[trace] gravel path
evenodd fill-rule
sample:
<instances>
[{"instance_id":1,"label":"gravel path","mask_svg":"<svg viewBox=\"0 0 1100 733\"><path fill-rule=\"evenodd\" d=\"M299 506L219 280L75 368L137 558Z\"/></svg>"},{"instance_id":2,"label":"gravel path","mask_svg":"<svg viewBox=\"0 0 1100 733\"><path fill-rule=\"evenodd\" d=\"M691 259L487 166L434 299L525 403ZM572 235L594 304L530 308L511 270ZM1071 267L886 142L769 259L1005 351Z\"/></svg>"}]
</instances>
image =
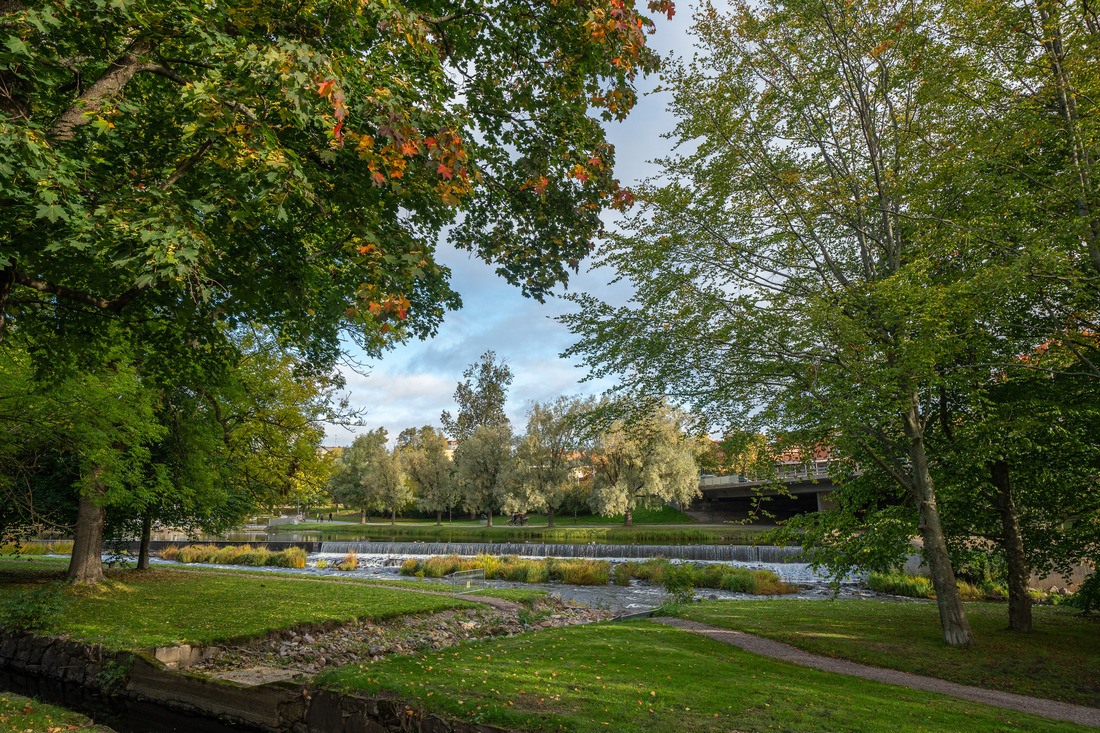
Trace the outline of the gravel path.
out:
<instances>
[{"instance_id":1,"label":"gravel path","mask_svg":"<svg viewBox=\"0 0 1100 733\"><path fill-rule=\"evenodd\" d=\"M959 684L935 678L875 667L844 660L812 654L784 643L740 632L682 619L665 617L652 619L659 623L698 633L721 642L736 646L748 652L824 671L854 676L873 681L943 694L1003 708L1092 727L1100 727L1100 709Z\"/></svg>"}]
</instances>

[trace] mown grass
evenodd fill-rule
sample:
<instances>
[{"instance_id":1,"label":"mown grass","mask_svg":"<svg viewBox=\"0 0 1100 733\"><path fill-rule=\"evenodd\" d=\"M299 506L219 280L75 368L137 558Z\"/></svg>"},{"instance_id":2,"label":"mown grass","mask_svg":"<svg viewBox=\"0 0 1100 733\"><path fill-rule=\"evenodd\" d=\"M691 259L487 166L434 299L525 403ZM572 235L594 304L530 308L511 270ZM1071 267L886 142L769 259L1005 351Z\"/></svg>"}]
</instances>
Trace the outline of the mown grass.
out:
<instances>
[{"instance_id":1,"label":"mown grass","mask_svg":"<svg viewBox=\"0 0 1100 733\"><path fill-rule=\"evenodd\" d=\"M343 668L323 675L322 682L343 689L370 693L391 692L417 706L446 713L466 721L491 723L522 730L581 733L592 731L710 733L733 731L1058 731L1079 731L1085 729L964 701L821 672L751 655L701 636L647 622L623 624L601 624L543 631L412 657L391 657L373 664Z\"/></svg>"},{"instance_id":2,"label":"mown grass","mask_svg":"<svg viewBox=\"0 0 1100 733\"><path fill-rule=\"evenodd\" d=\"M0 730L22 733L28 731L35 733L59 733L63 731L83 731L90 733L109 730L108 728L96 725L85 715L9 692L0 692Z\"/></svg>"},{"instance_id":3,"label":"mown grass","mask_svg":"<svg viewBox=\"0 0 1100 733\"><path fill-rule=\"evenodd\" d=\"M94 588L66 588L63 614L51 632L66 634L79 641L101 643L112 649L139 649L178 643L213 643L259 637L273 631L296 626L367 619L376 620L473 605L461 599L415 593L345 580L281 576L274 574L157 570L141 572L108 570L106 582ZM55 564L34 563L0 559L0 601L63 577L64 570Z\"/></svg>"},{"instance_id":4,"label":"mown grass","mask_svg":"<svg viewBox=\"0 0 1100 733\"><path fill-rule=\"evenodd\" d=\"M497 543L504 542L530 542L560 544L752 544L766 528L736 525L696 527L662 527L658 525L646 525L630 527L615 526L543 527L478 526L409 524L403 525L303 524L272 527L271 533L317 531L325 540L344 541L364 540L381 541L475 542Z\"/></svg>"},{"instance_id":5,"label":"mown grass","mask_svg":"<svg viewBox=\"0 0 1100 733\"><path fill-rule=\"evenodd\" d=\"M696 520L689 515L671 506L664 506L657 508L643 508L635 510L632 523L641 525L680 524L696 524ZM555 526L605 526L624 525L624 515L601 516L602 515L564 513L555 515ZM450 520L445 520L445 526L477 527L484 525L484 520L470 518L466 514ZM307 517L311 527L319 528L331 525L327 522L328 508L318 512L314 510L308 513L314 517ZM361 517L358 511L341 511L337 512L333 509L333 520L340 522L359 522ZM416 525L421 526L428 525L435 526L434 518L406 518L399 517L396 522L400 526ZM548 515L544 513L527 513L528 526L547 525ZM509 516L497 514L493 517L494 527L507 526ZM376 514L371 517L372 522L388 525L390 519ZM303 523L296 526L300 528L306 525Z\"/></svg>"},{"instance_id":6,"label":"mown grass","mask_svg":"<svg viewBox=\"0 0 1100 733\"><path fill-rule=\"evenodd\" d=\"M935 603L861 600L814 601L787 600L779 601L726 601L680 606L676 614L689 619L772 638L812 652L981 687L1100 707L1100 619L1079 616L1064 607L1035 606L1035 630L1031 635L1007 631L1007 605L996 603L968 603L965 608L977 642L970 648L949 648L943 642Z\"/></svg>"}]
</instances>

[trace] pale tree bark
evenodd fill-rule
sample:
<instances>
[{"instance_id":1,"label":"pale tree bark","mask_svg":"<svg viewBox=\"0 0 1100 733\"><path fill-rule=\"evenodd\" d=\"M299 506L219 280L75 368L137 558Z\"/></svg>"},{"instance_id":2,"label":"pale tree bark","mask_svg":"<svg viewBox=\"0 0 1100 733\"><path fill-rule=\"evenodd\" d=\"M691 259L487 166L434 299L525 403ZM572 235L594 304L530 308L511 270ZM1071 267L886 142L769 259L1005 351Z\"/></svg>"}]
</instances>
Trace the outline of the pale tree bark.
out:
<instances>
[{"instance_id":1,"label":"pale tree bark","mask_svg":"<svg viewBox=\"0 0 1100 733\"><path fill-rule=\"evenodd\" d=\"M76 585L95 585L103 580L102 558L103 544L103 535L106 511L93 497L82 493L79 501L77 521L74 536L74 544L66 579L70 583Z\"/></svg>"},{"instance_id":2,"label":"pale tree bark","mask_svg":"<svg viewBox=\"0 0 1100 733\"><path fill-rule=\"evenodd\" d=\"M951 646L965 646L973 643L973 636L962 603L949 555L937 505L934 484L929 468L924 437L924 426L919 409L919 396L914 393L909 408L903 415L906 436L909 442L909 455L912 467L910 491L919 513L919 527L924 547L924 556L929 568L939 610L944 642Z\"/></svg>"},{"instance_id":3,"label":"pale tree bark","mask_svg":"<svg viewBox=\"0 0 1100 733\"><path fill-rule=\"evenodd\" d=\"M148 54L152 47L148 41L140 39L131 42L125 52L87 89L66 109L54 120L48 132L49 138L55 141L69 141L73 139L77 128L90 122L93 115L101 109L107 101L117 96L126 85L146 64L142 57Z\"/></svg>"},{"instance_id":4,"label":"pale tree bark","mask_svg":"<svg viewBox=\"0 0 1100 733\"><path fill-rule=\"evenodd\" d=\"M1029 634L1033 629L1032 601L1028 591L1030 575L1018 514L1013 497L1009 467L1003 459L989 463L990 481L997 491L993 502L999 516L1001 525L1001 543L1006 557L1009 598L1008 602L1009 630Z\"/></svg>"},{"instance_id":5,"label":"pale tree bark","mask_svg":"<svg viewBox=\"0 0 1100 733\"><path fill-rule=\"evenodd\" d=\"M633 526L633 508L628 506L625 511L624 516L624 526Z\"/></svg>"}]
</instances>

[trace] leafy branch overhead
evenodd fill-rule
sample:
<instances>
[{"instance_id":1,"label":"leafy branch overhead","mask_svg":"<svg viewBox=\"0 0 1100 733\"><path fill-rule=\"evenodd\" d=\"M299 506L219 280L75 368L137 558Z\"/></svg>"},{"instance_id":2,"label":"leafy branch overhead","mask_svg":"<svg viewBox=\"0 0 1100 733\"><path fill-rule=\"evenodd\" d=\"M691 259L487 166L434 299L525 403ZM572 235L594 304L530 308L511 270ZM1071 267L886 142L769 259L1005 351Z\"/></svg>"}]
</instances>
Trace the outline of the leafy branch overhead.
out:
<instances>
[{"instance_id":1,"label":"leafy branch overhead","mask_svg":"<svg viewBox=\"0 0 1100 733\"><path fill-rule=\"evenodd\" d=\"M645 41L654 24L629 2L364 3L336 0L308 4L273 2L245 7L233 2L63 0L3 4L0 38L0 300L3 316L44 301L108 311L185 307L233 321L260 319L298 339L317 336L335 349L337 330L350 329L372 352L399 338L430 335L458 298L447 286L449 272L435 261L435 242L460 209L466 213L449 232L454 243L497 265L500 273L536 299L566 280L600 226L597 214L619 191L610 171L615 159L600 122L624 117L635 102L634 79L658 64ZM653 12L672 13L671 3L661 2Z\"/></svg>"}]
</instances>

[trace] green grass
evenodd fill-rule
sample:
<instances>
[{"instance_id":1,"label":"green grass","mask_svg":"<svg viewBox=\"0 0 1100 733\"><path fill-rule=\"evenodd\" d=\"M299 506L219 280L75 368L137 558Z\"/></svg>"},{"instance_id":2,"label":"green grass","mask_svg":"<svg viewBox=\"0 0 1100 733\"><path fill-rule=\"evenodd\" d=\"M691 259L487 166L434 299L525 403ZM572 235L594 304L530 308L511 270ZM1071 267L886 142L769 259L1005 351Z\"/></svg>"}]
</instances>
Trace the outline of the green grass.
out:
<instances>
[{"instance_id":1,"label":"green grass","mask_svg":"<svg viewBox=\"0 0 1100 733\"><path fill-rule=\"evenodd\" d=\"M343 668L323 675L323 682L343 689L370 693L389 692L426 709L444 712L460 719L536 731L582 733L591 731L709 733L744 731L1081 731L1086 729L992 708L970 702L834 675L752 655L701 636L647 622L624 624L600 624L542 631L411 657L390 657L373 664Z\"/></svg>"},{"instance_id":2,"label":"green grass","mask_svg":"<svg viewBox=\"0 0 1100 733\"><path fill-rule=\"evenodd\" d=\"M967 603L966 610L977 642L969 649L949 648L943 644L935 603L862 600L824 601L783 600L779 601L729 601L680 606L678 615L693 620L773 638L816 653L982 687L1100 707L1100 619L1081 617L1062 607L1035 606L1035 630L1030 636L1007 631L1007 605L996 603Z\"/></svg>"},{"instance_id":3,"label":"green grass","mask_svg":"<svg viewBox=\"0 0 1100 733\"><path fill-rule=\"evenodd\" d=\"M672 506L663 506L658 508L634 510L633 523L639 525L682 524L687 525L696 524L696 519ZM605 516L586 514L575 516L571 513L555 514L555 523L558 527L581 526L609 526L624 525L624 515ZM310 510L308 519L308 528L325 528L333 526L327 522L328 510L321 511L321 518L317 518L317 510ZM483 525L483 520L471 519L466 515L461 515L452 520L444 520L444 526L477 527ZM397 517L397 526L435 526L435 518L411 518ZM341 522L359 522L361 517L358 511L333 511L333 520ZM547 525L548 515L544 513L527 513L528 527ZM383 524L389 527L389 518L378 514L371 514L371 524ZM507 526L509 516L497 514L493 517L494 527L502 525ZM297 528L306 527L307 523L299 523Z\"/></svg>"},{"instance_id":4,"label":"green grass","mask_svg":"<svg viewBox=\"0 0 1100 733\"><path fill-rule=\"evenodd\" d=\"M376 620L472 605L462 599L413 593L342 579L285 577L270 573L212 572L177 570L155 570L139 573L131 571L108 571L106 582L95 588L67 588L64 614L53 632L66 634L79 641L101 643L112 649L139 649L178 643L215 643L257 637L287 627L366 619ZM0 601L63 576L63 569L54 566L0 559Z\"/></svg>"},{"instance_id":5,"label":"green grass","mask_svg":"<svg viewBox=\"0 0 1100 733\"><path fill-rule=\"evenodd\" d=\"M16 732L30 731L34 733L59 733L63 731L107 731L107 728L95 725L89 718L79 713L8 692L0 692L0 730Z\"/></svg>"},{"instance_id":6,"label":"green grass","mask_svg":"<svg viewBox=\"0 0 1100 733\"><path fill-rule=\"evenodd\" d=\"M317 531L324 540L345 541L363 540L451 542L532 542L576 544L751 544L768 528L736 525L706 525L698 528L688 527L664 527L660 525L618 526L558 526L552 529L529 525L525 527L496 526L490 527L456 524L437 527L433 524L400 524L393 526L386 524L308 524L288 525L272 528L271 533Z\"/></svg>"}]
</instances>

